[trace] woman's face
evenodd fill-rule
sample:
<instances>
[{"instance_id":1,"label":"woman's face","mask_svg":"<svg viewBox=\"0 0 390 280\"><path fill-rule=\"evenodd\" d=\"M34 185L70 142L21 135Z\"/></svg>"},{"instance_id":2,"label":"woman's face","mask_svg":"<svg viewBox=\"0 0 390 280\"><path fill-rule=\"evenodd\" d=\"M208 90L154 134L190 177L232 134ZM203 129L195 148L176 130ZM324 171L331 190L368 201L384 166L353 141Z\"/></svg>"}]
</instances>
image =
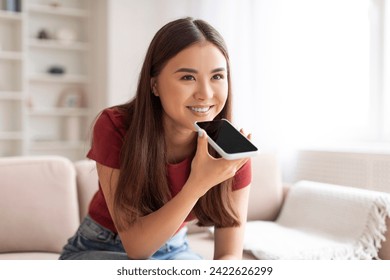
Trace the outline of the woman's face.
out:
<instances>
[{"instance_id":1,"label":"woman's face","mask_svg":"<svg viewBox=\"0 0 390 280\"><path fill-rule=\"evenodd\" d=\"M224 56L218 48L209 42L205 42L197 43L183 50L169 60L156 79L152 79L152 87L154 94L160 98L164 111L163 115L165 127L195 131L194 125L195 121L206 121L214 119L221 111L225 104L228 94L227 62Z\"/></svg>"}]
</instances>

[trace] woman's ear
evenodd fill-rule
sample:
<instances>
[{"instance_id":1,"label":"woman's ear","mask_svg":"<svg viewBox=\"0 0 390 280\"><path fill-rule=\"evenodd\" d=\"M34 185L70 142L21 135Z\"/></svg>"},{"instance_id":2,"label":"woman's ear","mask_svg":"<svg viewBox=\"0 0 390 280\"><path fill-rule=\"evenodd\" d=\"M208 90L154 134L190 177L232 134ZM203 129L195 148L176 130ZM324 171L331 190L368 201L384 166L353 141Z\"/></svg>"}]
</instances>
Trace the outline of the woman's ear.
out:
<instances>
[{"instance_id":1,"label":"woman's ear","mask_svg":"<svg viewBox=\"0 0 390 280\"><path fill-rule=\"evenodd\" d=\"M155 96L159 96L157 88L157 79L155 78L151 78L150 83L151 90L152 92Z\"/></svg>"}]
</instances>

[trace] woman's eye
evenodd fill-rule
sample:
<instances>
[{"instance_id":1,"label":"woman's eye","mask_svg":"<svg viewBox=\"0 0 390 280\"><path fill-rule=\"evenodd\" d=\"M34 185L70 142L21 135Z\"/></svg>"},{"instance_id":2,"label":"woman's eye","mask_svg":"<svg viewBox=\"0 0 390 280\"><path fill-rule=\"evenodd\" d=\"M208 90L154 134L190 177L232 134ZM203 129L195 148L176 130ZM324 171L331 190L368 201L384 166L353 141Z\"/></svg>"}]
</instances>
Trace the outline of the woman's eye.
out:
<instances>
[{"instance_id":1,"label":"woman's eye","mask_svg":"<svg viewBox=\"0 0 390 280\"><path fill-rule=\"evenodd\" d=\"M217 74L213 76L213 79L216 80L220 80L224 78L225 77L221 74Z\"/></svg>"},{"instance_id":2,"label":"woman's eye","mask_svg":"<svg viewBox=\"0 0 390 280\"><path fill-rule=\"evenodd\" d=\"M186 75L182 77L182 80L190 81L195 80L195 77L191 75Z\"/></svg>"}]
</instances>

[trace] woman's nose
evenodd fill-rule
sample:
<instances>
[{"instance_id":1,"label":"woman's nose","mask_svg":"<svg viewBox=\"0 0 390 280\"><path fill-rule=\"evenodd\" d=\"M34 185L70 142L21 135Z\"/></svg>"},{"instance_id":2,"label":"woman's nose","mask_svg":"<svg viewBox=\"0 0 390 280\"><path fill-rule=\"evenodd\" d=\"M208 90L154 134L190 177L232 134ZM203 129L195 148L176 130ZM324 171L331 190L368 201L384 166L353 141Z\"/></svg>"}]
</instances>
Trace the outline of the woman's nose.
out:
<instances>
[{"instance_id":1,"label":"woman's nose","mask_svg":"<svg viewBox=\"0 0 390 280\"><path fill-rule=\"evenodd\" d=\"M201 100L205 100L210 99L213 97L213 90L209 82L200 82L198 86L194 95L195 99Z\"/></svg>"}]
</instances>

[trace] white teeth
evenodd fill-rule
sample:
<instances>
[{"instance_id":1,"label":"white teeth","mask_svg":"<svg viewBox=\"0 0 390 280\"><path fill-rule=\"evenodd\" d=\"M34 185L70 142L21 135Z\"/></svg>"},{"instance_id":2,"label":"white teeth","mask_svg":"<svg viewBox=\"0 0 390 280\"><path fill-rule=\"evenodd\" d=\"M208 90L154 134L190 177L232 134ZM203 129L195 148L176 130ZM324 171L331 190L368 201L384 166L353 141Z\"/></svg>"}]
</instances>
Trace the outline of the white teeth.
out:
<instances>
[{"instance_id":1,"label":"white teeth","mask_svg":"<svg viewBox=\"0 0 390 280\"><path fill-rule=\"evenodd\" d=\"M189 107L191 110L199 113L205 113L212 107L201 107L203 108L197 107Z\"/></svg>"}]
</instances>

